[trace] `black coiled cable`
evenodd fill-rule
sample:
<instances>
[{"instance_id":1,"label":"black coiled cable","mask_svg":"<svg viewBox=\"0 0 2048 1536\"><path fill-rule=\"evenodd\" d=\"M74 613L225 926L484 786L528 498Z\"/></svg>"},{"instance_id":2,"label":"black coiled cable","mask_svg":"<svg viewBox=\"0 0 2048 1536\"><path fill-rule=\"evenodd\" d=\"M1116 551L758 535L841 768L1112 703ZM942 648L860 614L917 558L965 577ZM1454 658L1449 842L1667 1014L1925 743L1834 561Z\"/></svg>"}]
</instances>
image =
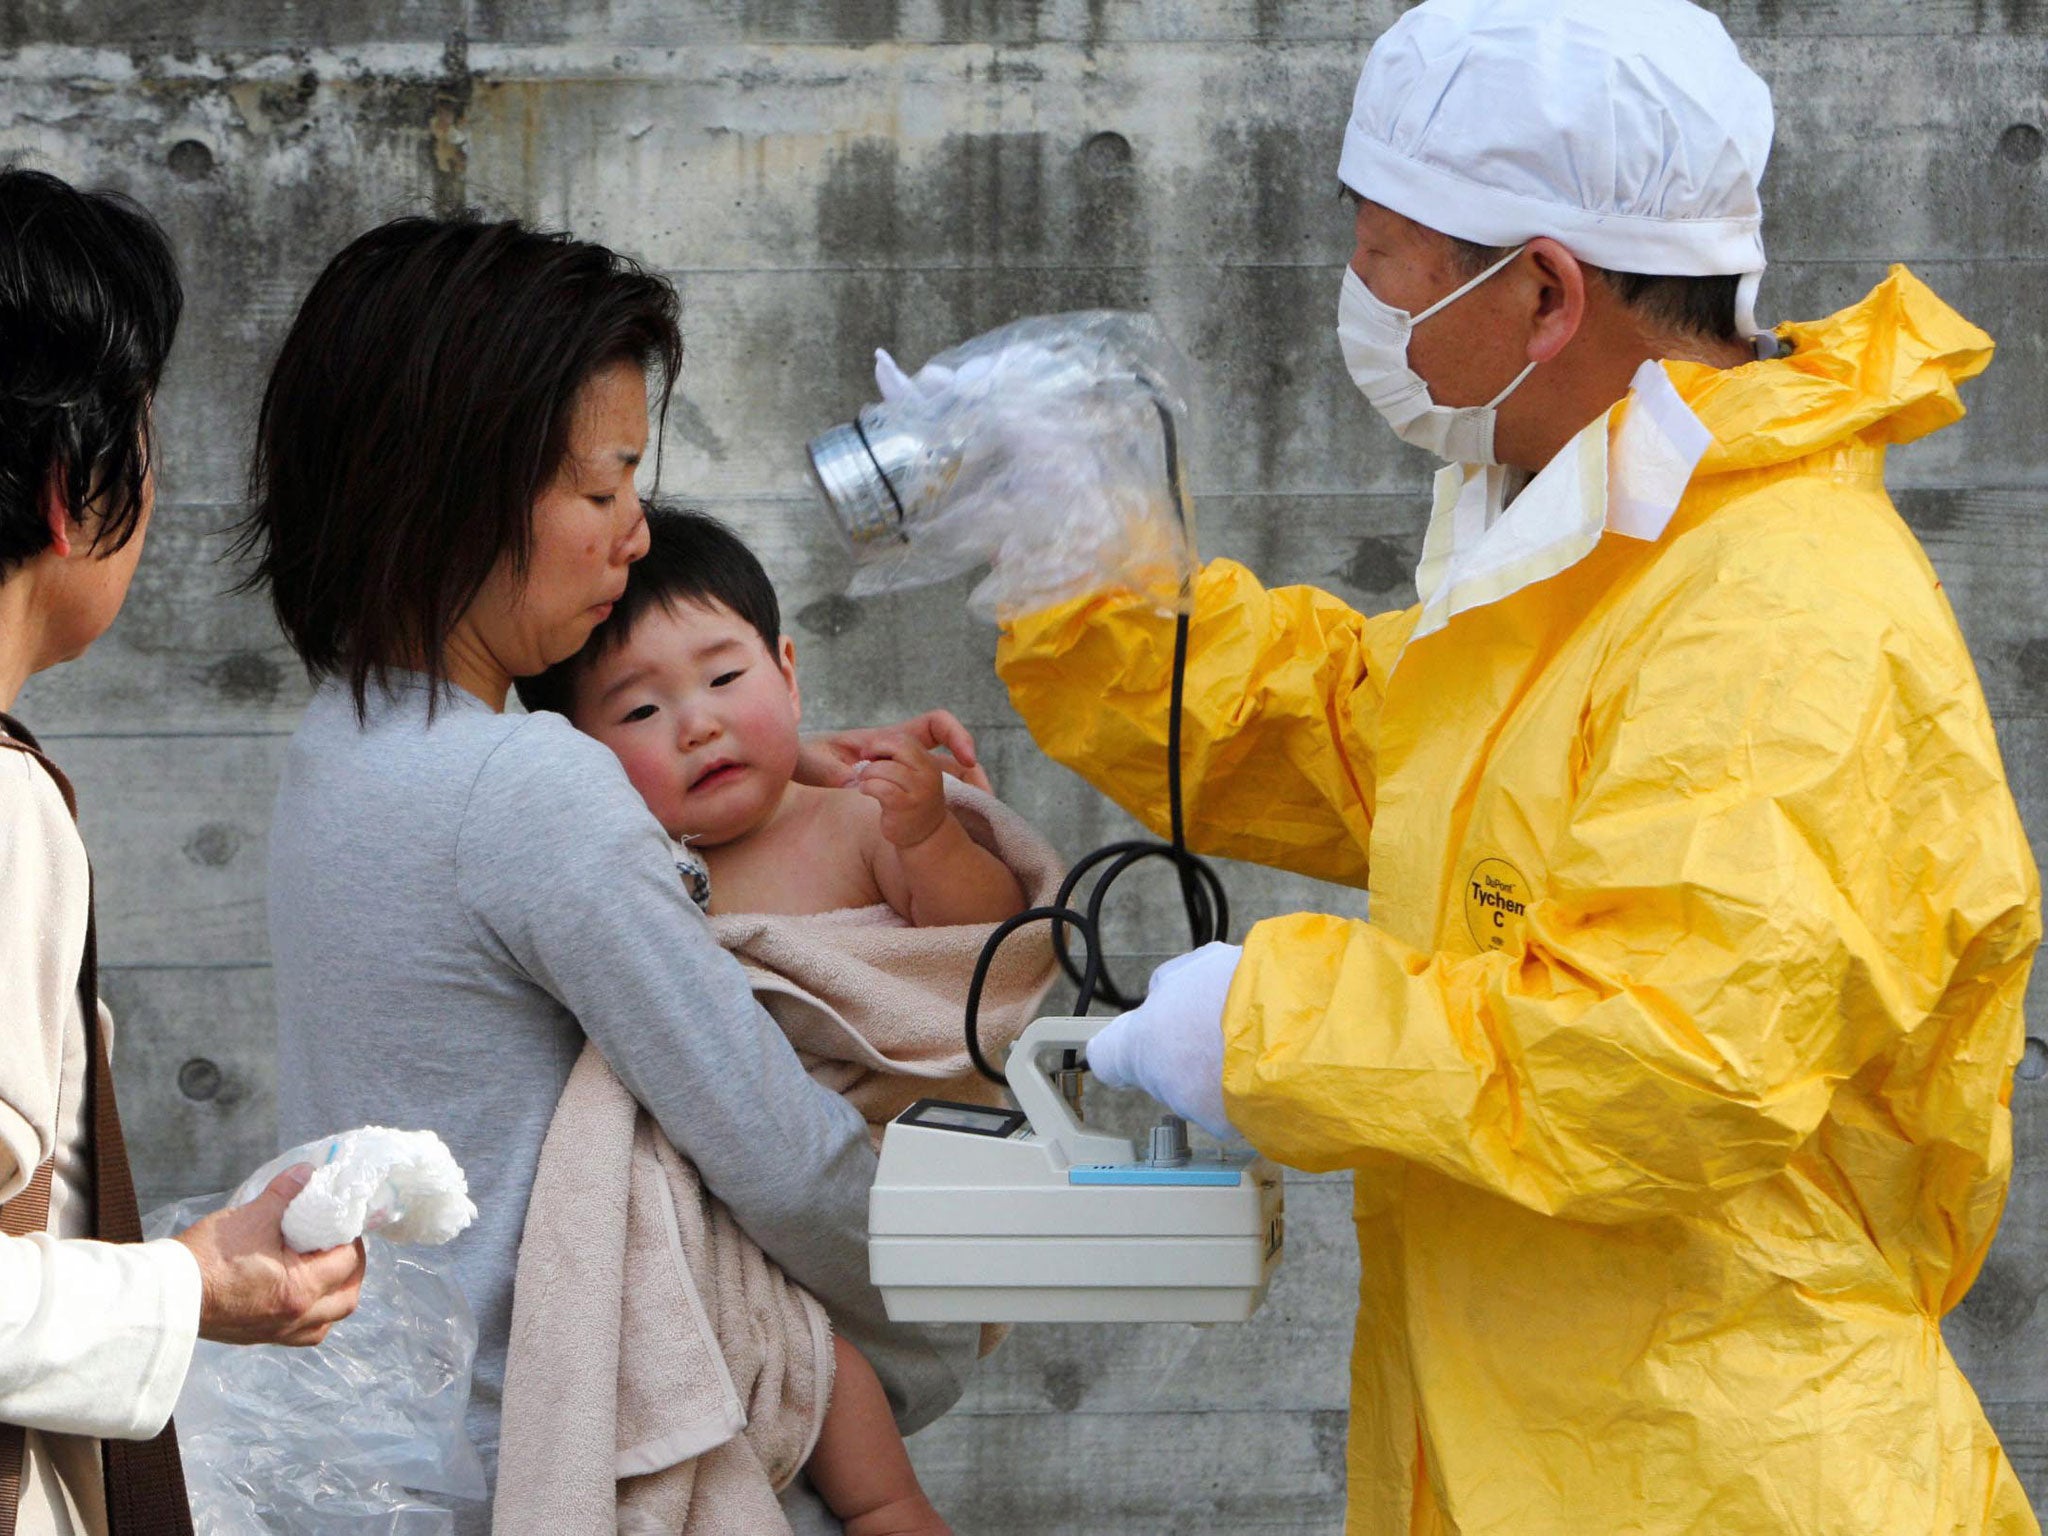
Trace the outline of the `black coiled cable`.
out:
<instances>
[{"instance_id":1,"label":"black coiled cable","mask_svg":"<svg viewBox=\"0 0 2048 1536\"><path fill-rule=\"evenodd\" d=\"M1133 866L1150 859L1169 859L1177 868L1189 925L1190 948L1229 938L1228 898L1213 867L1185 847L1180 758L1181 715L1189 621L1185 613L1177 619L1171 703L1168 780L1172 841L1129 840L1105 845L1079 860L1064 880L1053 905L1030 908L1007 919L993 931L977 959L965 1006L965 1037L969 1055L979 1073L998 1084L1008 1081L986 1058L978 1038L978 1012L988 974L1001 945L1015 932L1038 921L1051 923L1055 948L1065 973L1078 986L1072 1014L1083 1017L1097 1000L1122 1010L1137 1007L1143 996L1125 993L1108 974L1102 958L1101 915L1113 883ZM1088 894L1084 910L1071 905L1075 891L1090 872L1105 865ZM1069 952L1067 928L1078 930L1086 946L1086 962L1078 967Z\"/></svg>"},{"instance_id":2,"label":"black coiled cable","mask_svg":"<svg viewBox=\"0 0 2048 1536\"><path fill-rule=\"evenodd\" d=\"M972 976L965 1009L965 1040L973 1064L984 1077L1001 1085L1008 1080L984 1056L978 1033L978 1013L988 974L1001 945L1015 932L1038 921L1051 923L1054 946L1063 970L1078 989L1071 1014L1084 1017L1098 1000L1124 1011L1138 1006L1143 996L1122 990L1107 971L1102 955L1101 922L1105 902L1116 881L1131 868L1150 859L1166 859L1176 867L1189 927L1190 949L1228 938L1230 918L1227 896L1214 868L1186 847L1182 785L1182 724L1190 622L1185 601L1176 621L1170 691L1168 733L1168 792L1171 841L1125 840L1100 847L1078 861L1064 879L1052 906L1030 908L999 924L983 947ZM1140 377L1159 414L1164 435L1166 472L1175 511L1186 528L1187 512L1173 416L1157 386ZM1078 931L1086 946L1086 963L1076 965L1069 948L1068 928ZM1072 903L1083 880L1100 868L1081 910ZM1078 1065L1070 1051L1066 1066Z\"/></svg>"}]
</instances>

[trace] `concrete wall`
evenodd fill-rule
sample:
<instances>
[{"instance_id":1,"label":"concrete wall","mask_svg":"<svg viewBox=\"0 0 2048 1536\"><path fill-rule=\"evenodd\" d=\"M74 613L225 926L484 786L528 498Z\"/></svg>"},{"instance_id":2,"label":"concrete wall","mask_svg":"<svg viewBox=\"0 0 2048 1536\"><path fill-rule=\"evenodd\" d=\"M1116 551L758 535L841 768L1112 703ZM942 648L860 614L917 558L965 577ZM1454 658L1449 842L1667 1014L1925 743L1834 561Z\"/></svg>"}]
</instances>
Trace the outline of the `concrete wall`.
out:
<instances>
[{"instance_id":1,"label":"concrete wall","mask_svg":"<svg viewBox=\"0 0 2048 1536\"><path fill-rule=\"evenodd\" d=\"M169 456L164 505L128 611L90 658L33 684L21 705L77 776L100 874L107 991L124 1020L121 1083L148 1198L224 1185L272 1148L273 1063L263 912L264 843L274 771L307 689L263 610L225 592L222 527L234 517L258 381L291 311L324 259L364 226L404 209L474 202L609 241L672 273L686 301L689 362L667 439L666 486L736 521L763 549L786 594L818 723L866 723L945 703L979 730L1003 788L1073 854L1120 830L1119 817L1033 751L989 673L994 636L962 617L958 590L855 605L833 595L840 573L808 506L798 444L867 398L870 349L887 342L908 360L1021 313L1106 304L1153 308L1200 365L1204 406L1193 468L1206 549L1382 607L1410 597L1427 465L1375 425L1345 378L1330 329L1349 220L1335 198L1334 157L1359 56L1402 7L1393 0L5 0L1 0L0 152L140 196L175 234L192 288L188 322L161 406ZM2048 539L2043 127L2048 125L2048 6L2029 0L1728 0L1719 7L1779 96L1767 316L1822 314L1862 294L1892 260L1906 260L2003 343L1964 424L1895 458L1898 497L1940 569L1978 660L2030 826L2048 830ZM955 1415L914 1443L921 1466L962 1529L981 1532L1334 1531L1341 1507L1345 1350L1355 1277L1343 1182L1302 1178L1289 1187L1291 1256L1267 1309L1242 1329L1021 1330ZM2048 1497L2048 1176L2048 1045L2036 1044L2015 1091L2020 1173L1998 1250L1948 1330L2036 1497ZM1232 892L1247 918L1306 905L1358 911L1356 895L1236 869ZM1156 890L1116 942L1138 954L1172 948L1170 905Z\"/></svg>"}]
</instances>

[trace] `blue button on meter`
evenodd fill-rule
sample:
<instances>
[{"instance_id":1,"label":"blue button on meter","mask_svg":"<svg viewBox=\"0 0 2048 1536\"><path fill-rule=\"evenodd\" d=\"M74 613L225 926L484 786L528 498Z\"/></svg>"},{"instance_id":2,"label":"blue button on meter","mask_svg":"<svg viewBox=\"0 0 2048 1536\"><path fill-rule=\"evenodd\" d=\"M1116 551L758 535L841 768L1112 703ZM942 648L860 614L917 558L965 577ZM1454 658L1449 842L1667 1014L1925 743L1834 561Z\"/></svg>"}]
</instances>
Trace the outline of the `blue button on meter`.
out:
<instances>
[{"instance_id":1,"label":"blue button on meter","mask_svg":"<svg viewBox=\"0 0 2048 1536\"><path fill-rule=\"evenodd\" d=\"M1069 1170L1070 1185L1133 1186L1210 1186L1235 1187L1242 1183L1243 1171L1240 1167L1209 1165L1205 1166L1163 1167L1139 1164L1077 1166Z\"/></svg>"}]
</instances>

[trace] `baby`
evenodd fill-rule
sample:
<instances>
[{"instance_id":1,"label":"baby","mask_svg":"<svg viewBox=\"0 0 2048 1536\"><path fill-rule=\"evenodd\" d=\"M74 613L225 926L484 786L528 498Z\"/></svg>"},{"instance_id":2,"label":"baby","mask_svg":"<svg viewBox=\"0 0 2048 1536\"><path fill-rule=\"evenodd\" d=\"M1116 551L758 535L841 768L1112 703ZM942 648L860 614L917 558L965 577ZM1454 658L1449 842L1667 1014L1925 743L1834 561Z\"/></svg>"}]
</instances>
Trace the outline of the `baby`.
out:
<instances>
[{"instance_id":1,"label":"baby","mask_svg":"<svg viewBox=\"0 0 2048 1536\"><path fill-rule=\"evenodd\" d=\"M649 506L649 552L632 567L625 594L577 657L518 687L526 707L557 710L614 751L649 808L671 836L704 858L709 868L709 911L808 915L885 902L913 926L995 923L1023 909L1024 894L1007 865L974 841L947 807L940 763L906 735L890 740L858 768L852 792L795 783L801 711L793 642L780 632L777 598L763 568L739 538L709 516Z\"/></svg>"},{"instance_id":2,"label":"baby","mask_svg":"<svg viewBox=\"0 0 2048 1536\"><path fill-rule=\"evenodd\" d=\"M827 790L796 783L800 709L793 643L780 630L778 602L765 570L737 536L709 516L649 506L649 552L632 567L625 594L579 655L518 687L528 709L552 709L611 748L652 812L686 855L700 856L708 868L708 891L693 892L709 912L807 915L886 904L911 926L994 924L1023 909L1026 895L1007 864L976 842L948 807L938 760L905 735L885 742L860 766L852 788ZM919 1487L876 1376L856 1349L836 1338L836 1381L808 1474L851 1536L916 1535L948 1530Z\"/></svg>"}]
</instances>

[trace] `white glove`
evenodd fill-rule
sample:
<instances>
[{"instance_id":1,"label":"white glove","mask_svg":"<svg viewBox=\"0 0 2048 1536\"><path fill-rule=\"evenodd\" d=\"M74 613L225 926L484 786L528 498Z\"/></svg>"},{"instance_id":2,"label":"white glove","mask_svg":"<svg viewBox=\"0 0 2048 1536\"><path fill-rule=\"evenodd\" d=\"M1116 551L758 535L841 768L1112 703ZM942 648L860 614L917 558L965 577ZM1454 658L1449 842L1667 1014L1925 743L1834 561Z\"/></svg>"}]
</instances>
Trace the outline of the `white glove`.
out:
<instances>
[{"instance_id":1,"label":"white glove","mask_svg":"<svg viewBox=\"0 0 2048 1536\"><path fill-rule=\"evenodd\" d=\"M1240 946L1216 941L1168 961L1153 972L1143 1004L1113 1020L1085 1049L1089 1067L1106 1087L1137 1087L1177 1114L1224 1140L1236 1136L1225 1113L1222 1084L1224 1049L1222 1021L1230 985L1243 951Z\"/></svg>"},{"instance_id":2,"label":"white glove","mask_svg":"<svg viewBox=\"0 0 2048 1536\"><path fill-rule=\"evenodd\" d=\"M847 589L853 597L917 587L988 565L991 571L969 597L972 612L1003 622L1094 592L1129 588L1166 613L1178 609L1198 562L1180 491L1163 477L1161 408L1184 437L1180 382L1189 371L1151 317L1112 311L1026 318L950 349L911 374L884 350L875 355L876 384L883 421L925 449L892 484L908 508L901 542L867 546Z\"/></svg>"},{"instance_id":3,"label":"white glove","mask_svg":"<svg viewBox=\"0 0 2048 1536\"><path fill-rule=\"evenodd\" d=\"M906 373L886 349L877 349L875 356L875 374L877 389L884 404L894 405L908 398L921 397L923 391L912 377Z\"/></svg>"},{"instance_id":4,"label":"white glove","mask_svg":"<svg viewBox=\"0 0 2048 1536\"><path fill-rule=\"evenodd\" d=\"M948 391L963 391L978 385L993 372L996 360L992 357L973 358L957 368L929 362L914 375L907 374L886 349L877 349L875 375L877 388L884 404L895 405L908 401L919 403Z\"/></svg>"}]
</instances>

